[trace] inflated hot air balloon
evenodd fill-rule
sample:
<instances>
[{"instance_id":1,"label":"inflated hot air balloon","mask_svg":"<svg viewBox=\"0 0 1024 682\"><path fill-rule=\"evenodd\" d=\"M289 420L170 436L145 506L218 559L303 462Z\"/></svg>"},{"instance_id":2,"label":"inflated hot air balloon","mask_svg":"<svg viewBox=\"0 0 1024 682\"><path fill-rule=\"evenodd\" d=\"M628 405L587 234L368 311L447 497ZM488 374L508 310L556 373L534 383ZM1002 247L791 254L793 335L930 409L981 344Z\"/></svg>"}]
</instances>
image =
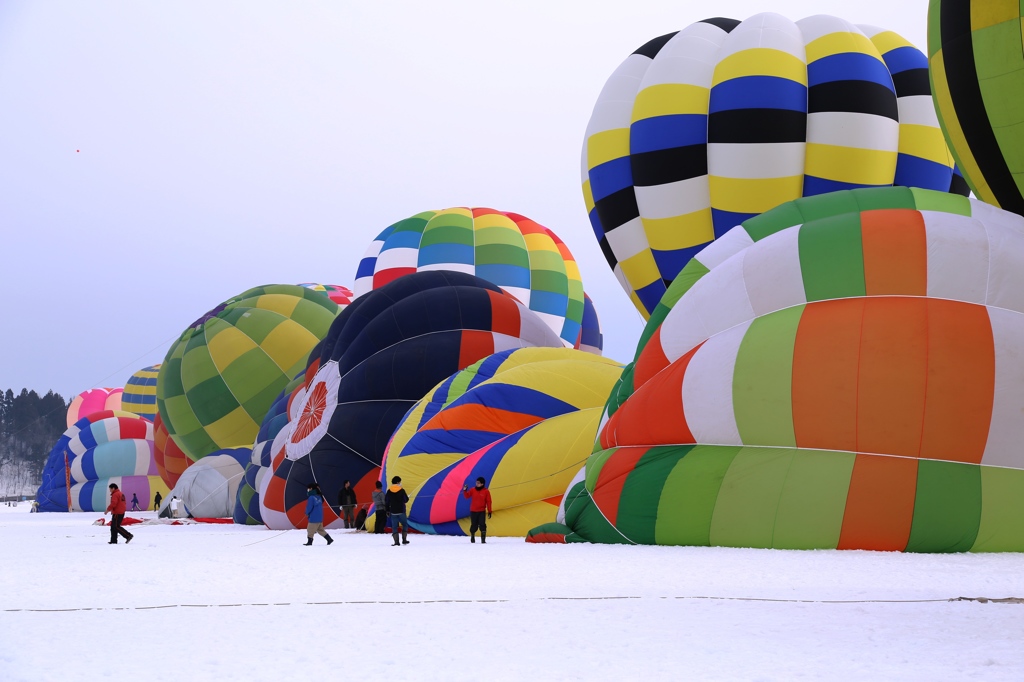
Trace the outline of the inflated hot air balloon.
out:
<instances>
[{"instance_id":1,"label":"inflated hot air balloon","mask_svg":"<svg viewBox=\"0 0 1024 682\"><path fill-rule=\"evenodd\" d=\"M447 270L409 274L356 299L335 321L321 347L320 357L311 359L305 382L290 402L289 420L273 443L284 442L272 455L272 475L264 475L258 494L262 521L273 529L305 526L306 484L315 481L332 504L345 479L351 480L359 501L368 502L389 439L407 411L441 380L495 352L528 346L563 347L561 339L523 303L494 284L472 275ZM325 507L325 524L332 524L337 517Z\"/></svg>"},{"instance_id":2,"label":"inflated hot air balloon","mask_svg":"<svg viewBox=\"0 0 1024 682\"><path fill-rule=\"evenodd\" d=\"M931 0L929 5L928 34L929 63L936 111L950 149L974 194L986 202L1024 216L1024 115L1024 52L1022 48L1022 21L1024 10L1019 3L1002 0Z\"/></svg>"},{"instance_id":3,"label":"inflated hot air balloon","mask_svg":"<svg viewBox=\"0 0 1024 682\"><path fill-rule=\"evenodd\" d=\"M447 270L473 274L495 284L514 296L539 316L571 347L577 342L584 310L584 291L577 263L566 245L549 229L521 215L484 208L453 208L445 210L423 212L389 226L373 241L359 265L354 286L355 296L361 296L404 275L421 271Z\"/></svg>"},{"instance_id":4,"label":"inflated hot air balloon","mask_svg":"<svg viewBox=\"0 0 1024 682\"><path fill-rule=\"evenodd\" d=\"M129 501L137 494L142 509L148 507L156 492L166 496L169 489L158 476L153 454L153 424L137 415L120 411L105 410L91 413L68 428L52 449L43 470L42 483L37 493L41 511L104 511L109 503L109 483L116 483Z\"/></svg>"},{"instance_id":5,"label":"inflated hot air balloon","mask_svg":"<svg viewBox=\"0 0 1024 682\"><path fill-rule=\"evenodd\" d=\"M69 428L75 424L81 419L97 412L122 409L122 398L123 388L97 388L85 391L76 396L69 405L67 413L67 424Z\"/></svg>"},{"instance_id":6,"label":"inflated hot air balloon","mask_svg":"<svg viewBox=\"0 0 1024 682\"><path fill-rule=\"evenodd\" d=\"M206 456L188 468L180 477L171 492L171 496L176 496L184 505L188 514L195 517L220 518L232 516L239 486L242 479L245 465L251 459L251 450L247 448L236 448L218 451ZM171 501L168 497L165 506Z\"/></svg>"},{"instance_id":7,"label":"inflated hot air balloon","mask_svg":"<svg viewBox=\"0 0 1024 682\"><path fill-rule=\"evenodd\" d=\"M844 548L924 552L1024 550L1024 457L1019 446L1024 438L1024 354L1024 218L973 200L935 192L892 188L839 193L791 202L735 228L695 258L705 271L672 285L684 290L645 342L633 367L630 385L612 396L598 442L582 477L567 491L563 523L538 527L536 539L789 548Z\"/></svg>"},{"instance_id":8,"label":"inflated hot air balloon","mask_svg":"<svg viewBox=\"0 0 1024 682\"><path fill-rule=\"evenodd\" d=\"M156 390L160 364L138 370L130 377L123 390L121 401L121 409L141 416L150 421L155 421L157 413Z\"/></svg>"},{"instance_id":9,"label":"inflated hot air balloon","mask_svg":"<svg viewBox=\"0 0 1024 682\"><path fill-rule=\"evenodd\" d=\"M180 476L193 462L180 448L174 440L169 435L158 412L154 421L154 458L158 473L168 488L173 488Z\"/></svg>"},{"instance_id":10,"label":"inflated hot air balloon","mask_svg":"<svg viewBox=\"0 0 1024 682\"><path fill-rule=\"evenodd\" d=\"M218 449L252 445L262 420L276 397L293 376L305 366L309 352L327 332L338 311L338 306L320 293L295 285L268 285L249 290L219 305L191 325L171 347L160 369L157 387L157 403L162 421L172 439L190 459L196 460Z\"/></svg>"},{"instance_id":11,"label":"inflated hot air balloon","mask_svg":"<svg viewBox=\"0 0 1024 682\"><path fill-rule=\"evenodd\" d=\"M326 295L342 309L350 303L354 297L352 290L341 285L309 283L301 283L299 286L323 293Z\"/></svg>"},{"instance_id":12,"label":"inflated hot air balloon","mask_svg":"<svg viewBox=\"0 0 1024 682\"><path fill-rule=\"evenodd\" d=\"M535 525L553 521L563 491L590 454L607 396L622 369L615 361L571 349L526 348L496 353L445 379L409 411L387 448L382 478L387 481L398 474L411 498L409 513L410 526L427 533L465 535L469 526L469 500L462 495L463 486L473 486L477 477L485 477L492 496L495 513L487 528L490 535L523 536Z\"/></svg>"},{"instance_id":13,"label":"inflated hot air balloon","mask_svg":"<svg viewBox=\"0 0 1024 682\"><path fill-rule=\"evenodd\" d=\"M796 22L768 12L742 21L718 18L695 23L678 32L655 38L630 55L609 78L597 101L586 134L582 157L583 192L593 229L608 262L638 310L647 319L679 271L702 247L744 220L792 199L851 188L898 185L967 193L941 135L931 102L925 56L895 33L819 14Z\"/></svg>"}]
</instances>

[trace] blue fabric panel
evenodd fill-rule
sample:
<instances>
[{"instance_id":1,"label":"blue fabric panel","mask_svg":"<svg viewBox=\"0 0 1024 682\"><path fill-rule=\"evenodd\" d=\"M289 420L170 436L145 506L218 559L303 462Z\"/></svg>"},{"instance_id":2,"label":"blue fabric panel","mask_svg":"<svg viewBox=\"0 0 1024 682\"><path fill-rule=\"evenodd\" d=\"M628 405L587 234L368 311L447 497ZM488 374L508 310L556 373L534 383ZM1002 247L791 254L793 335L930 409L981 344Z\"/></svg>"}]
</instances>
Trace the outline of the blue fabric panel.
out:
<instances>
[{"instance_id":1,"label":"blue fabric panel","mask_svg":"<svg viewBox=\"0 0 1024 682\"><path fill-rule=\"evenodd\" d=\"M616 192L633 185L630 158L626 156L603 163L589 171L590 187L595 203Z\"/></svg>"},{"instance_id":2,"label":"blue fabric panel","mask_svg":"<svg viewBox=\"0 0 1024 682\"><path fill-rule=\"evenodd\" d=\"M532 290L530 300L530 309L534 311L546 313L563 317L566 313L568 305L568 295L559 293L537 290Z\"/></svg>"},{"instance_id":3,"label":"blue fabric panel","mask_svg":"<svg viewBox=\"0 0 1024 682\"><path fill-rule=\"evenodd\" d=\"M756 213L743 213L726 211L712 207L712 218L715 236L717 238L721 237L726 232L734 227L739 225L744 221L757 215Z\"/></svg>"},{"instance_id":4,"label":"blue fabric panel","mask_svg":"<svg viewBox=\"0 0 1024 682\"><path fill-rule=\"evenodd\" d=\"M497 383L488 384L462 396L449 407L473 404L520 414L524 414L546 419L578 410L575 406L533 389L521 386L501 383L499 378ZM476 449L465 451L470 452Z\"/></svg>"},{"instance_id":5,"label":"blue fabric panel","mask_svg":"<svg viewBox=\"0 0 1024 682\"><path fill-rule=\"evenodd\" d=\"M726 81L715 86L711 89L709 105L709 114L738 109L782 109L803 112L807 112L807 86L785 78L770 76L746 76Z\"/></svg>"},{"instance_id":6,"label":"blue fabric panel","mask_svg":"<svg viewBox=\"0 0 1024 682\"><path fill-rule=\"evenodd\" d=\"M867 81L881 85L895 92L891 77L888 68L879 60L869 55L861 53L841 53L827 56L810 63L807 67L808 87L830 82L854 80Z\"/></svg>"},{"instance_id":7,"label":"blue fabric panel","mask_svg":"<svg viewBox=\"0 0 1024 682\"><path fill-rule=\"evenodd\" d=\"M686 146L707 144L707 114L676 114L649 118L634 122L630 128L630 153L632 154Z\"/></svg>"},{"instance_id":8,"label":"blue fabric panel","mask_svg":"<svg viewBox=\"0 0 1024 682\"><path fill-rule=\"evenodd\" d=\"M528 269L520 266L508 264L481 264L476 266L476 275L501 286L516 287L529 289L531 285L531 275Z\"/></svg>"},{"instance_id":9,"label":"blue fabric panel","mask_svg":"<svg viewBox=\"0 0 1024 682\"><path fill-rule=\"evenodd\" d=\"M663 279L669 281L674 280L682 269L694 256L705 248L709 242L704 243L681 249L669 251L651 250L654 260Z\"/></svg>"},{"instance_id":10,"label":"blue fabric panel","mask_svg":"<svg viewBox=\"0 0 1024 682\"><path fill-rule=\"evenodd\" d=\"M658 279L648 285L634 291L644 308L648 313L652 312L660 301L666 290L663 280Z\"/></svg>"},{"instance_id":11,"label":"blue fabric panel","mask_svg":"<svg viewBox=\"0 0 1024 682\"><path fill-rule=\"evenodd\" d=\"M894 74L913 69L928 69L928 64L927 59L921 51L911 46L904 46L892 50L882 55L890 73Z\"/></svg>"},{"instance_id":12,"label":"blue fabric panel","mask_svg":"<svg viewBox=\"0 0 1024 682\"><path fill-rule=\"evenodd\" d=\"M835 191L847 190L870 187L874 187L877 185L867 185L855 183L849 183L805 175L804 180L803 196L806 197L819 195Z\"/></svg>"},{"instance_id":13,"label":"blue fabric panel","mask_svg":"<svg viewBox=\"0 0 1024 682\"><path fill-rule=\"evenodd\" d=\"M396 248L418 248L422 237L422 232L406 231L395 232L389 236L382 247L381 252Z\"/></svg>"},{"instance_id":14,"label":"blue fabric panel","mask_svg":"<svg viewBox=\"0 0 1024 682\"><path fill-rule=\"evenodd\" d=\"M375 266L377 258L375 256L371 257L367 257L360 260L357 270L356 278L368 277L373 275L375 270Z\"/></svg>"},{"instance_id":15,"label":"blue fabric panel","mask_svg":"<svg viewBox=\"0 0 1024 682\"><path fill-rule=\"evenodd\" d=\"M456 264L473 265L475 261L475 251L473 246L465 244L440 243L420 247L417 258L417 266L445 264Z\"/></svg>"},{"instance_id":16,"label":"blue fabric panel","mask_svg":"<svg viewBox=\"0 0 1024 682\"><path fill-rule=\"evenodd\" d=\"M894 185L910 187L917 187L945 192L949 191L953 169L945 165L911 155L898 154Z\"/></svg>"}]
</instances>

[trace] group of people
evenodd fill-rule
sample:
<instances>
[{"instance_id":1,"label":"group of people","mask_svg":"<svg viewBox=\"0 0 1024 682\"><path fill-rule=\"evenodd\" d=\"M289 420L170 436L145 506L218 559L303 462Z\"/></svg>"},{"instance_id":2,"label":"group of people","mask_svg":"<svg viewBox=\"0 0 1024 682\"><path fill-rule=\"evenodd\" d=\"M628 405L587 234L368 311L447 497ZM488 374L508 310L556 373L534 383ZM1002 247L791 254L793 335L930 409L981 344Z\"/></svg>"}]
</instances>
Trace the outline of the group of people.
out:
<instances>
[{"instance_id":1,"label":"group of people","mask_svg":"<svg viewBox=\"0 0 1024 682\"><path fill-rule=\"evenodd\" d=\"M401 476L394 476L387 491L383 490L383 482L376 482L372 498L375 510L373 534L383 534L387 526L387 516L391 517L393 546L409 545L408 531L407 505L410 498L402 486ZM479 529L482 543L486 543L487 520L492 514L491 496L483 477L478 477L472 490L467 486L463 486L463 496L470 501L470 536L472 544L476 542L476 534ZM324 537L329 546L334 541L323 527L323 495L316 483L310 483L307 488L306 514L308 519L306 547L313 544L314 535L318 534ZM353 516L357 498L349 480L345 480L339 494L339 503L345 528L355 528Z\"/></svg>"}]
</instances>

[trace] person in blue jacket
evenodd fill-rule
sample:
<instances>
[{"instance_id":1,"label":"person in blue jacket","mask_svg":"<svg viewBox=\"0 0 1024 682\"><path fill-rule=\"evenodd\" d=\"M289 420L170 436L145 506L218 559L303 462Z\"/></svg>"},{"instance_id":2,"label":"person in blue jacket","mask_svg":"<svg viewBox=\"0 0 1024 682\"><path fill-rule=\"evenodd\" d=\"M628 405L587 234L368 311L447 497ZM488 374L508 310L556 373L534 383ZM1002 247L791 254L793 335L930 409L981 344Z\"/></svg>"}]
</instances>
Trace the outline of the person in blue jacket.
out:
<instances>
[{"instance_id":1,"label":"person in blue jacket","mask_svg":"<svg viewBox=\"0 0 1024 682\"><path fill-rule=\"evenodd\" d=\"M307 503L305 512L308 518L307 529L307 541L304 546L311 546L313 543L313 537L315 533L324 536L328 545L332 544L333 540L329 534L325 531L323 523L323 497L319 487L314 483L307 485Z\"/></svg>"}]
</instances>

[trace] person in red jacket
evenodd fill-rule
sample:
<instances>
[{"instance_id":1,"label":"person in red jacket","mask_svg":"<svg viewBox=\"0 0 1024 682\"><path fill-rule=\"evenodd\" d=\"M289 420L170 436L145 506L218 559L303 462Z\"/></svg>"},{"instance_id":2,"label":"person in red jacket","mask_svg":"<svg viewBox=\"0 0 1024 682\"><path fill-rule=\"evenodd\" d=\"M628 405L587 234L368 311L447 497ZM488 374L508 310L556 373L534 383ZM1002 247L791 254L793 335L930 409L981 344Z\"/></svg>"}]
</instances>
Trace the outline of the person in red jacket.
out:
<instances>
[{"instance_id":1,"label":"person in red jacket","mask_svg":"<svg viewBox=\"0 0 1024 682\"><path fill-rule=\"evenodd\" d=\"M111 492L110 503L105 511L112 514L110 525L111 538L109 544L118 544L117 538L118 534L126 538L126 544L133 540L133 535L124 529L122 525L126 509L126 501L124 495L119 489L117 484L112 483L108 486Z\"/></svg>"},{"instance_id":2,"label":"person in red jacket","mask_svg":"<svg viewBox=\"0 0 1024 682\"><path fill-rule=\"evenodd\" d=\"M484 478L479 476L476 480L475 487L471 490L464 484L463 493L464 497L471 500L470 507L471 526L470 531L471 542L475 544L475 534L479 527L481 538L481 542L486 544L486 519L491 517L492 511L491 497Z\"/></svg>"}]
</instances>

